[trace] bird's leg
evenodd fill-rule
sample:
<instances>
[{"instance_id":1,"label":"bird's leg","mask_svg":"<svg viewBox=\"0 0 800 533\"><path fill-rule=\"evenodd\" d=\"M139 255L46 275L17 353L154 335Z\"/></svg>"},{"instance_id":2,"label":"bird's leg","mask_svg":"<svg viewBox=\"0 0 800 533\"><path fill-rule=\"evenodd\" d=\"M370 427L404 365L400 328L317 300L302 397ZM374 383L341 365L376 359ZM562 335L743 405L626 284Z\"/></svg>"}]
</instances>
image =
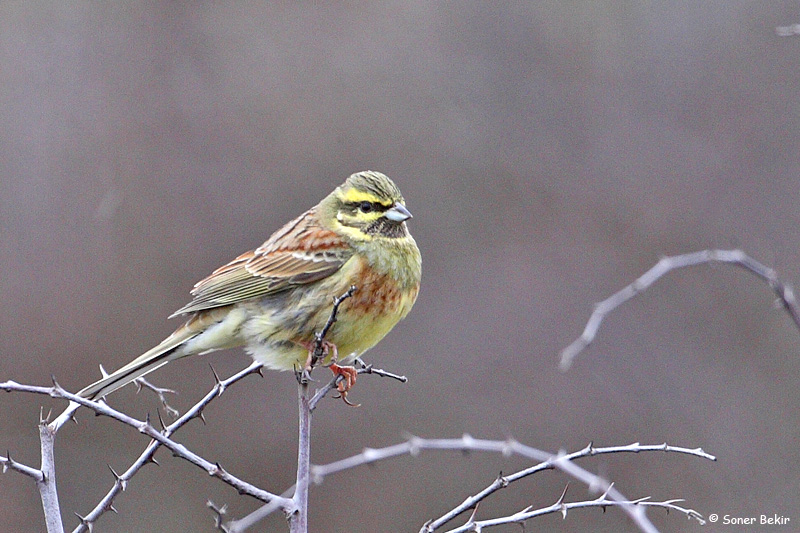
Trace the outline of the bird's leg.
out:
<instances>
[{"instance_id":1,"label":"bird's leg","mask_svg":"<svg viewBox=\"0 0 800 533\"><path fill-rule=\"evenodd\" d=\"M320 361L323 361L331 349L336 353L336 349L335 345L327 341L322 340L313 342L303 341L297 343L306 349L308 354L306 360L302 366L302 370L297 371L298 379L306 383L311 380L310 374L314 367L316 367Z\"/></svg>"},{"instance_id":2,"label":"bird's leg","mask_svg":"<svg viewBox=\"0 0 800 533\"><path fill-rule=\"evenodd\" d=\"M329 341L323 340L318 344L316 341L309 343L302 343L308 350L308 356L305 363L303 373L308 375L318 361L324 361L330 353L330 363L326 365L336 377L341 376L344 378L337 385L337 391L345 403L351 406L358 406L361 404L354 404L347 399L347 394L354 385L358 374L357 369L353 366L337 364L338 354L338 350L335 344ZM321 347L321 352L317 349Z\"/></svg>"},{"instance_id":3,"label":"bird's leg","mask_svg":"<svg viewBox=\"0 0 800 533\"><path fill-rule=\"evenodd\" d=\"M309 373L316 366L327 358L329 353L332 353L331 360L335 361L338 355L338 349L334 343L324 340L309 342L305 341L300 343L299 344L308 350L308 355L304 365L303 366L304 371Z\"/></svg>"}]
</instances>

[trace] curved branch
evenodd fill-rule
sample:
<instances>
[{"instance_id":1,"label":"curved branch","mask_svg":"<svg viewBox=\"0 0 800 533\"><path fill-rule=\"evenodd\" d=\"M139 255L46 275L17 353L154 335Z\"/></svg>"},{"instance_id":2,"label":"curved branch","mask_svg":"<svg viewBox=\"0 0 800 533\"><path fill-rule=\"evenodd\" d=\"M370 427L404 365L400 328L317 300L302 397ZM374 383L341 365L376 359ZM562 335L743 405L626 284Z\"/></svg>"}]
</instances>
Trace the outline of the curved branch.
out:
<instances>
[{"instance_id":1,"label":"curved branch","mask_svg":"<svg viewBox=\"0 0 800 533\"><path fill-rule=\"evenodd\" d=\"M571 365L575 357L594 341L600 326L607 315L621 305L646 290L659 279L673 270L703 264L717 262L734 265L742 268L765 281L777 296L799 330L800 328L800 310L791 286L781 281L774 270L762 264L738 249L730 250L714 249L661 258L656 264L633 282L601 302L597 303L581 335L561 352L560 368L566 371Z\"/></svg>"}]
</instances>

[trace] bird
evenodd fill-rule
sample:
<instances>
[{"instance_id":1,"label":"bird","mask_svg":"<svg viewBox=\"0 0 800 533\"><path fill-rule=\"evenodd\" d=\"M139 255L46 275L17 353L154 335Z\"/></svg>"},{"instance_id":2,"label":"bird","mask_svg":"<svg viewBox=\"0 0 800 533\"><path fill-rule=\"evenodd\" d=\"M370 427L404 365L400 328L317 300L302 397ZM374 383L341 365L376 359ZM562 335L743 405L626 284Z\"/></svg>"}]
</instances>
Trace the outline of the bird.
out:
<instances>
[{"instance_id":1,"label":"bird","mask_svg":"<svg viewBox=\"0 0 800 533\"><path fill-rule=\"evenodd\" d=\"M419 293L421 277L421 253L406 224L412 216L399 189L391 179L380 172L362 171L351 175L316 205L276 231L259 247L240 255L195 284L191 292L192 300L169 317L182 316L187 320L164 340L129 363L79 391L77 395L90 400L99 399L172 361L193 355L242 346L251 357L269 370L308 370L318 334L330 318L334 299L353 288L348 298L340 303L335 323L327 332L321 364L344 377L337 385L340 395L347 402L346 393L354 384L357 371L350 363L381 340L412 308Z\"/></svg>"}]
</instances>

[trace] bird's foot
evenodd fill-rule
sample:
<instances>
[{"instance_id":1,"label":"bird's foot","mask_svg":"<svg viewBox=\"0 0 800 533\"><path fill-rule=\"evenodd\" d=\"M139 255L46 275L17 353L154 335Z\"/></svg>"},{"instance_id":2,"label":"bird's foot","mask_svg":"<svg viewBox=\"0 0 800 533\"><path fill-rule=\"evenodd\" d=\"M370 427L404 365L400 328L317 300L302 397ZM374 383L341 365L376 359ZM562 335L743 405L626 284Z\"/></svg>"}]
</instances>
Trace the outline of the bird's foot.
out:
<instances>
[{"instance_id":1,"label":"bird's foot","mask_svg":"<svg viewBox=\"0 0 800 533\"><path fill-rule=\"evenodd\" d=\"M339 393L339 397L349 406L357 407L361 404L354 404L347 399L347 394L354 385L355 384L358 372L354 366L341 366L333 362L328 366L335 376L341 376L344 378L338 382L337 389Z\"/></svg>"},{"instance_id":2,"label":"bird's foot","mask_svg":"<svg viewBox=\"0 0 800 533\"><path fill-rule=\"evenodd\" d=\"M309 342L303 342L302 346L307 349L308 355L303 368L306 373L309 373L320 362L325 360L330 353L331 357L330 360L335 362L338 357L338 350L335 344L327 340L323 340L318 343L317 341Z\"/></svg>"},{"instance_id":3,"label":"bird's foot","mask_svg":"<svg viewBox=\"0 0 800 533\"><path fill-rule=\"evenodd\" d=\"M303 375L309 376L312 369L321 361L327 360L330 354L330 362L327 366L333 373L335 377L342 376L343 378L337 384L338 397L342 399L347 405L356 407L361 405L350 402L347 398L347 394L355 384L358 372L355 367L347 365L338 365L336 362L338 358L338 350L335 344L324 339L320 342L316 341L302 344L308 351L308 356L303 367Z\"/></svg>"}]
</instances>

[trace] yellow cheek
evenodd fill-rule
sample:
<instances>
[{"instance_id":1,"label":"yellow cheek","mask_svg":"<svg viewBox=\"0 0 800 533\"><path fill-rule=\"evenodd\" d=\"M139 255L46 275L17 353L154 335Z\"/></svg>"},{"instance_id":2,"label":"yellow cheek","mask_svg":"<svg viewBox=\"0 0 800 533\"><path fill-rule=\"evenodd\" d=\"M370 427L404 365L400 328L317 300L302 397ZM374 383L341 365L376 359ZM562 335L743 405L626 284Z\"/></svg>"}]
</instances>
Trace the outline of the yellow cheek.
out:
<instances>
[{"instance_id":1,"label":"yellow cheek","mask_svg":"<svg viewBox=\"0 0 800 533\"><path fill-rule=\"evenodd\" d=\"M340 212L337 216L338 221L334 226L334 231L347 236L354 240L363 241L369 241L373 239L373 236L367 234L360 229L352 226L348 226L341 223L343 216Z\"/></svg>"}]
</instances>

